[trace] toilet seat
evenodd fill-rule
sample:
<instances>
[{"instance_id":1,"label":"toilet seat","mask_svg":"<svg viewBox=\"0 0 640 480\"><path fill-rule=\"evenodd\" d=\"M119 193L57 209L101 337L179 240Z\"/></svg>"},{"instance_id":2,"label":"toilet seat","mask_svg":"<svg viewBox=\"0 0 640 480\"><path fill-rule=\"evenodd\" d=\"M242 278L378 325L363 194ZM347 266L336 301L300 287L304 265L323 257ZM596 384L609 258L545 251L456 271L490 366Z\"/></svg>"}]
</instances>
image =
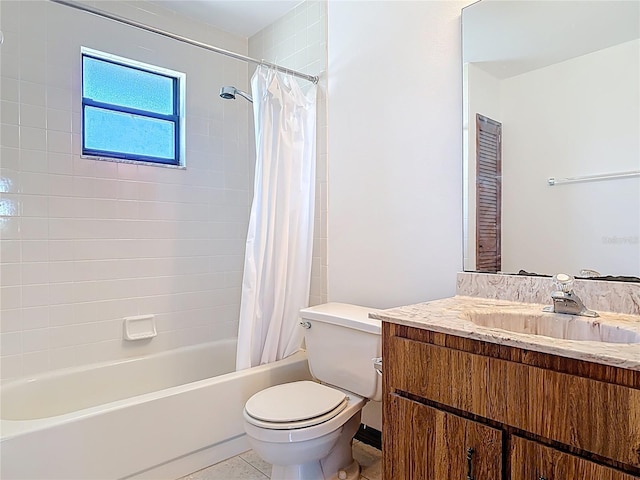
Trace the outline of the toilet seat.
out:
<instances>
[{"instance_id":1,"label":"toilet seat","mask_svg":"<svg viewBox=\"0 0 640 480\"><path fill-rule=\"evenodd\" d=\"M309 440L313 440L340 430L343 425L351 418L361 411L367 400L349 392L343 391L348 397L348 401L346 407L333 417L321 423L304 428L280 429L264 428L253 424L253 420L247 413L245 408L243 413L244 419L244 428L249 437L259 441L263 441L271 443L286 443L303 442Z\"/></svg>"},{"instance_id":2,"label":"toilet seat","mask_svg":"<svg viewBox=\"0 0 640 480\"><path fill-rule=\"evenodd\" d=\"M296 429L313 426L330 420L346 408L349 400L344 392L315 382L307 381L299 381L274 386L259 392L252 396L245 405L244 416L247 421L255 426L268 429L281 430Z\"/></svg>"}]
</instances>

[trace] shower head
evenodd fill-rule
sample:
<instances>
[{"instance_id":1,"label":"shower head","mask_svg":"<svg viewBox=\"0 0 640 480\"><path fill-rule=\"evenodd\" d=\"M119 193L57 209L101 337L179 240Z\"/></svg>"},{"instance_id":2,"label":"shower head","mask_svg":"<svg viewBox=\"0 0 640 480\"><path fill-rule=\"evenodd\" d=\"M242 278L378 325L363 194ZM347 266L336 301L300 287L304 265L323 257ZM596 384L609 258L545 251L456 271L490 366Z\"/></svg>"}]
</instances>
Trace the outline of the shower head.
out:
<instances>
[{"instance_id":1,"label":"shower head","mask_svg":"<svg viewBox=\"0 0 640 480\"><path fill-rule=\"evenodd\" d=\"M237 89L232 86L223 86L220 91L220 97L224 99L235 99L237 94L241 96L250 102L253 103L251 96L247 93Z\"/></svg>"},{"instance_id":2,"label":"shower head","mask_svg":"<svg viewBox=\"0 0 640 480\"><path fill-rule=\"evenodd\" d=\"M220 97L224 99L235 99L236 89L235 87L231 86L225 86L221 88L220 93Z\"/></svg>"}]
</instances>

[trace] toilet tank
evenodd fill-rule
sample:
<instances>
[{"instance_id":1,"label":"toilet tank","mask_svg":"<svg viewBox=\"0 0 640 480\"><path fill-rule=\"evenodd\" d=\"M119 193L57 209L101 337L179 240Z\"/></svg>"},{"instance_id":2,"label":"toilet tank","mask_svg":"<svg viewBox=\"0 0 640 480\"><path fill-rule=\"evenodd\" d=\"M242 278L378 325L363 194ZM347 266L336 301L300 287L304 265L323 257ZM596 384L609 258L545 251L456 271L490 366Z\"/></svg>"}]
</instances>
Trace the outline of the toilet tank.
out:
<instances>
[{"instance_id":1,"label":"toilet tank","mask_svg":"<svg viewBox=\"0 0 640 480\"><path fill-rule=\"evenodd\" d=\"M378 401L382 399L381 376L374 370L372 359L381 356L381 320L367 318L369 313L377 309L341 303L328 303L303 309L300 312L301 323L305 329L305 340L310 370L314 378L324 383L347 390L363 397Z\"/></svg>"}]
</instances>

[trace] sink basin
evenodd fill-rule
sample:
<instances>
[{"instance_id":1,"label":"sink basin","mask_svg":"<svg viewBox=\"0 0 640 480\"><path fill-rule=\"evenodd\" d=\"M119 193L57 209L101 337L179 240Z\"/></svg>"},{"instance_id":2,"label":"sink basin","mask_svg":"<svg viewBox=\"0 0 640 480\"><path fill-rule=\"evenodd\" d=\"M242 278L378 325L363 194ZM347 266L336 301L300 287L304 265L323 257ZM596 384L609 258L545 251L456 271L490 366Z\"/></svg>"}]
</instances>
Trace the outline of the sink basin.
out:
<instances>
[{"instance_id":1,"label":"sink basin","mask_svg":"<svg viewBox=\"0 0 640 480\"><path fill-rule=\"evenodd\" d=\"M481 327L504 330L522 334L537 335L566 340L603 342L608 343L629 344L640 343L640 332L625 328L617 325L604 323L600 318L590 318L570 315L546 313L498 312L463 312L462 317Z\"/></svg>"}]
</instances>

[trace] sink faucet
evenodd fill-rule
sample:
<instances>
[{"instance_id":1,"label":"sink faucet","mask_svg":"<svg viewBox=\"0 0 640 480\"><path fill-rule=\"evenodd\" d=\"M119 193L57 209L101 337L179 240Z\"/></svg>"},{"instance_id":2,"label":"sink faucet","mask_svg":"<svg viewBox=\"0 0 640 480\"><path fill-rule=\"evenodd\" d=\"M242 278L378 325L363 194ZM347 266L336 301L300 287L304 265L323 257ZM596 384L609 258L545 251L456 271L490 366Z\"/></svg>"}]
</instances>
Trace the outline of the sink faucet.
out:
<instances>
[{"instance_id":1,"label":"sink faucet","mask_svg":"<svg viewBox=\"0 0 640 480\"><path fill-rule=\"evenodd\" d=\"M560 273L552 277L557 289L551 295L553 305L545 307L543 311L547 312L568 314L592 317L599 317L597 312L587 309L580 298L574 292L572 289L575 277Z\"/></svg>"}]
</instances>

